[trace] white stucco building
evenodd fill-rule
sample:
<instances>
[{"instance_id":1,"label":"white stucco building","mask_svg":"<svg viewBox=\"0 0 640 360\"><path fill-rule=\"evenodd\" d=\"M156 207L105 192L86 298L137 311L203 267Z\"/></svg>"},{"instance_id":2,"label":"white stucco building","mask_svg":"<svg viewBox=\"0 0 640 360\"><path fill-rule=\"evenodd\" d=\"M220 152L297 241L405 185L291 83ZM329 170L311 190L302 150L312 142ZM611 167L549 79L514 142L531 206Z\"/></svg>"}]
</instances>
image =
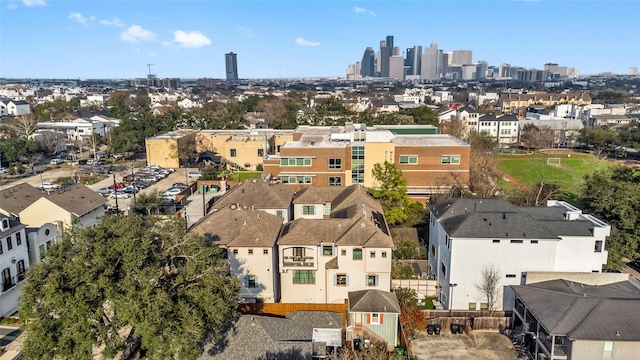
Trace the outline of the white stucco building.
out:
<instances>
[{"instance_id":1,"label":"white stucco building","mask_svg":"<svg viewBox=\"0 0 640 360\"><path fill-rule=\"evenodd\" d=\"M509 286L524 284L528 271L571 272L599 273L607 262L606 239L610 232L610 226L565 202L559 201L549 201L546 207L517 207L501 199L458 199L430 206L429 259L429 275L438 281L440 302L448 309L482 309L487 307L483 294L477 289L477 285L482 283L482 270L492 266L498 270L500 277L501 296L496 303L495 309L511 310L514 299Z\"/></svg>"},{"instance_id":2,"label":"white stucco building","mask_svg":"<svg viewBox=\"0 0 640 360\"><path fill-rule=\"evenodd\" d=\"M0 291L0 317L4 317L12 315L18 310L23 281L25 280L25 273L29 266L29 258L26 233L24 225L17 221L13 220L5 215L0 215L0 272L1 276Z\"/></svg>"}]
</instances>

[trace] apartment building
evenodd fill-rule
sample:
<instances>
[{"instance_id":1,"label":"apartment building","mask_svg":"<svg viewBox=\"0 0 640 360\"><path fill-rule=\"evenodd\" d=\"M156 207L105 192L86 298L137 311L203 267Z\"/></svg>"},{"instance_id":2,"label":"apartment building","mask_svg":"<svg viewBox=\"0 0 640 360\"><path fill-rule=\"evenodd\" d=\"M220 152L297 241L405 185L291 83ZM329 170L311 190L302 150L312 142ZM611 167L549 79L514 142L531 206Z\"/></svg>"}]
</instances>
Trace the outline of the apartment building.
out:
<instances>
[{"instance_id":1,"label":"apartment building","mask_svg":"<svg viewBox=\"0 0 640 360\"><path fill-rule=\"evenodd\" d=\"M548 201L547 207L517 207L501 199L456 199L442 203L429 206L430 215L429 236L429 275L438 281L440 302L448 309L462 309L479 310L487 308L486 298L476 287L483 282L482 271L489 267L494 267L500 276L499 288L504 290L497 301L495 310L511 310L515 296L508 286L525 284L528 271L600 273L607 261L606 240L610 233L610 226L598 219L563 201Z\"/></svg>"},{"instance_id":2,"label":"apartment building","mask_svg":"<svg viewBox=\"0 0 640 360\"><path fill-rule=\"evenodd\" d=\"M296 184L326 186L349 186L353 184L361 184L367 187L374 187L378 185L372 174L375 163L389 162L396 164L407 180L408 194L413 197L419 197L446 191L455 185L464 185L468 184L470 145L450 135L437 134L437 129L431 126L379 126L367 128L364 124L348 124L343 127L300 126L293 132L293 139L281 145L279 155L267 155L264 160L264 174L285 184Z\"/></svg>"},{"instance_id":3,"label":"apartment building","mask_svg":"<svg viewBox=\"0 0 640 360\"><path fill-rule=\"evenodd\" d=\"M29 266L29 258L25 226L19 222L5 215L0 215L0 271L2 281L0 291L0 317L13 315L18 309L19 303L19 298L21 294L22 284L26 277L26 271Z\"/></svg>"},{"instance_id":4,"label":"apartment building","mask_svg":"<svg viewBox=\"0 0 640 360\"><path fill-rule=\"evenodd\" d=\"M534 105L538 105L551 106L564 103L579 105L584 105L591 104L592 99L588 92L584 91L580 92L547 93L517 94L501 94L497 105L501 108L502 113L510 113L519 108L525 108Z\"/></svg>"},{"instance_id":5,"label":"apartment building","mask_svg":"<svg viewBox=\"0 0 640 360\"><path fill-rule=\"evenodd\" d=\"M506 114L501 116L497 116L493 113L488 113L477 118L477 128L472 130L480 133L484 133L488 135L498 144L513 144L517 142L519 138L519 118L514 114Z\"/></svg>"}]
</instances>

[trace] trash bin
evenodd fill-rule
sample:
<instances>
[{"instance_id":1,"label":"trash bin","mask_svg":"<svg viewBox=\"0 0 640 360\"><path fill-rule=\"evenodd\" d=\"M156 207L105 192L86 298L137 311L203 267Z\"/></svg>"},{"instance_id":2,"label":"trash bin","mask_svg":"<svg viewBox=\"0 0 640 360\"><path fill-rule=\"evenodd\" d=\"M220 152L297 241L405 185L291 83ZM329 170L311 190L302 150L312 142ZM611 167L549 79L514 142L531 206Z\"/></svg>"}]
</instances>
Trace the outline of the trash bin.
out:
<instances>
[{"instance_id":1,"label":"trash bin","mask_svg":"<svg viewBox=\"0 0 640 360\"><path fill-rule=\"evenodd\" d=\"M395 350L396 355L402 356L403 354L404 356L405 350L405 349L401 347L396 347Z\"/></svg>"},{"instance_id":2,"label":"trash bin","mask_svg":"<svg viewBox=\"0 0 640 360\"><path fill-rule=\"evenodd\" d=\"M199 194L203 194L207 192L208 188L209 187L205 184L202 184L199 188Z\"/></svg>"}]
</instances>

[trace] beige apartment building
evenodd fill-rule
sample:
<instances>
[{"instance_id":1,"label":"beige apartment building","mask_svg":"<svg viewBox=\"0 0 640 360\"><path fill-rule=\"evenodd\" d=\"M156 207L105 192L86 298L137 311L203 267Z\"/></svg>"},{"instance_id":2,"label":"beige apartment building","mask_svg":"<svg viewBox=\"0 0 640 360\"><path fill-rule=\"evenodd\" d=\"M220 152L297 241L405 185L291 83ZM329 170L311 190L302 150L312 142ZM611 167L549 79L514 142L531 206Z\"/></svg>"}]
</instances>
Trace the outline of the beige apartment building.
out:
<instances>
[{"instance_id":1,"label":"beige apartment building","mask_svg":"<svg viewBox=\"0 0 640 360\"><path fill-rule=\"evenodd\" d=\"M592 99L588 92L584 91L580 92L548 93L518 94L502 94L499 98L499 106L501 109L502 113L509 113L519 108L535 105L553 106L559 104L567 104L584 105L591 104Z\"/></svg>"},{"instance_id":2,"label":"beige apartment building","mask_svg":"<svg viewBox=\"0 0 640 360\"><path fill-rule=\"evenodd\" d=\"M468 185L469 175L470 145L450 135L435 134L432 127L411 126L367 127L362 124L348 124L343 127L299 126L294 132L292 141L285 142L281 147L278 155L267 155L264 160L264 172L266 177L288 184L296 184L326 186L347 186L360 183L366 187L374 187L378 185L372 174L375 163L389 162L396 164L406 178L409 195L417 198L447 191L454 185L464 186Z\"/></svg>"}]
</instances>

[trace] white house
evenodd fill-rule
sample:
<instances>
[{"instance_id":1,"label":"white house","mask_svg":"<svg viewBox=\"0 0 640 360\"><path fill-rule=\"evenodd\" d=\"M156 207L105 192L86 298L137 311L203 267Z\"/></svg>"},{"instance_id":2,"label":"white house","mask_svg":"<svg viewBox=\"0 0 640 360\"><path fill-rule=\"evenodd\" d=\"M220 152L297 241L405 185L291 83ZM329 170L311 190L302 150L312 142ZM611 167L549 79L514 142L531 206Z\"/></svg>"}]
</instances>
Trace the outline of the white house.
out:
<instances>
[{"instance_id":1,"label":"white house","mask_svg":"<svg viewBox=\"0 0 640 360\"><path fill-rule=\"evenodd\" d=\"M23 281L25 278L25 273L29 266L29 258L26 233L24 225L17 221L5 215L0 215L0 270L2 282L0 289L0 317L10 316L18 310Z\"/></svg>"},{"instance_id":2,"label":"white house","mask_svg":"<svg viewBox=\"0 0 640 360\"><path fill-rule=\"evenodd\" d=\"M484 133L490 136L499 144L512 144L517 142L519 138L519 134L518 117L513 114L506 114L498 117L493 113L489 113L478 117L478 126L477 131L480 133Z\"/></svg>"},{"instance_id":3,"label":"white house","mask_svg":"<svg viewBox=\"0 0 640 360\"><path fill-rule=\"evenodd\" d=\"M497 309L511 310L514 299L509 286L525 284L527 271L574 272L600 273L609 253L605 249L605 241L610 232L610 226L565 202L559 201L549 201L546 207L517 207L501 199L457 199L430 206L429 245L429 275L438 281L440 302L449 309L482 309L487 307L485 297L476 287L483 282L482 271L493 267L498 271L502 295L495 304Z\"/></svg>"},{"instance_id":4,"label":"white house","mask_svg":"<svg viewBox=\"0 0 640 360\"><path fill-rule=\"evenodd\" d=\"M23 115L31 113L30 104L23 100L7 99L2 99L0 102L0 116L12 115L17 116Z\"/></svg>"},{"instance_id":5,"label":"white house","mask_svg":"<svg viewBox=\"0 0 640 360\"><path fill-rule=\"evenodd\" d=\"M29 253L29 264L35 264L41 262L44 258L49 247L55 243L60 239L63 232L63 225L61 221L57 221L54 223L46 223L37 228L27 228L26 233L28 241Z\"/></svg>"}]
</instances>

